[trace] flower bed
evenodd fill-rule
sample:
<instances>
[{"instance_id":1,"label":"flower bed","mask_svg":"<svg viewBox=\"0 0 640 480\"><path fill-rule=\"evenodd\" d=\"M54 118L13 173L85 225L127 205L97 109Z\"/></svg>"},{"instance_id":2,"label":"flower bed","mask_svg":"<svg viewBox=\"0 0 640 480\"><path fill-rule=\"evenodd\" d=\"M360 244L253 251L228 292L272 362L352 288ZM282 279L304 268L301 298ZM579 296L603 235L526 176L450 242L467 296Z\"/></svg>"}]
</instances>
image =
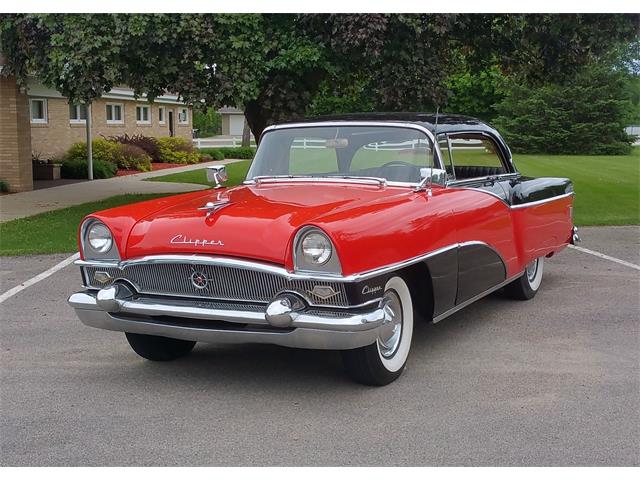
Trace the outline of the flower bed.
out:
<instances>
[{"instance_id":1,"label":"flower bed","mask_svg":"<svg viewBox=\"0 0 640 480\"><path fill-rule=\"evenodd\" d=\"M162 170L185 166L183 164L163 163L157 163L151 163L151 167L152 171ZM137 170L119 169L116 174L118 176L124 176L138 174L143 172Z\"/></svg>"}]
</instances>

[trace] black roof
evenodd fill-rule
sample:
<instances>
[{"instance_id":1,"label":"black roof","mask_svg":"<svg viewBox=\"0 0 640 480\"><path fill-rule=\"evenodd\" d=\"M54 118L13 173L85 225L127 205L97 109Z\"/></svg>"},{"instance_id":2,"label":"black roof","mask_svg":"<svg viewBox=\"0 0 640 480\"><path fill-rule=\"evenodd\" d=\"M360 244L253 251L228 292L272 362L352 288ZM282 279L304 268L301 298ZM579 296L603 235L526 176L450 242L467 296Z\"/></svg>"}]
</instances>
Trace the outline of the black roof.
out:
<instances>
[{"instance_id":1,"label":"black roof","mask_svg":"<svg viewBox=\"0 0 640 480\"><path fill-rule=\"evenodd\" d=\"M387 121L411 123L419 124L434 133L436 129L436 113L406 112L372 112L370 113L356 113L333 115L328 115L304 118L282 123L308 123L330 121L345 121L382 122ZM488 132L500 137L497 131L488 124L478 119L468 116L449 114L438 114L437 125L437 133L452 133L461 131L470 132Z\"/></svg>"}]
</instances>

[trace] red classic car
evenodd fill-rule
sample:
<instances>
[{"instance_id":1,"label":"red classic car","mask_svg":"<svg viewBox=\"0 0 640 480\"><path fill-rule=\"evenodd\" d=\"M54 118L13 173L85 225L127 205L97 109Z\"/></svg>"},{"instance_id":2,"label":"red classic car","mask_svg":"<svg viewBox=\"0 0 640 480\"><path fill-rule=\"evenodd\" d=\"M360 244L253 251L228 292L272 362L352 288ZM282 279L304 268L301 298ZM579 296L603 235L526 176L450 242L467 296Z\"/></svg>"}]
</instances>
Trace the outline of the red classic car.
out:
<instances>
[{"instance_id":1,"label":"red classic car","mask_svg":"<svg viewBox=\"0 0 640 480\"><path fill-rule=\"evenodd\" d=\"M573 187L565 178L529 178L518 173L509 150L497 131L479 120L462 116L401 113L348 115L275 125L266 129L243 185L223 188L224 168L213 168L209 173L217 188L101 211L86 217L79 228L80 266L85 290L69 298L83 324L124 332L133 350L149 360L173 360L190 352L197 341L220 343L268 343L291 347L342 350L346 369L356 381L382 386L398 378L404 368L411 345L414 317L437 322L499 288L515 299L531 299L541 286L544 260L578 238L572 220Z\"/></svg>"}]
</instances>

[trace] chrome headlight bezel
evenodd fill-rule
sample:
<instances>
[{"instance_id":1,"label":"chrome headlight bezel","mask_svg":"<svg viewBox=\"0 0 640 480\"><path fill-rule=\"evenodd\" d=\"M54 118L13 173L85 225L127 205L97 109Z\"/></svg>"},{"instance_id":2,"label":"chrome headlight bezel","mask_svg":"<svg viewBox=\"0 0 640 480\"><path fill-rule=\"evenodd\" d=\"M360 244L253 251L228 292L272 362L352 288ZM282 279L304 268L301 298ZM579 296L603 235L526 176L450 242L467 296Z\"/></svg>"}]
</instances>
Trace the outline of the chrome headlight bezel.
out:
<instances>
[{"instance_id":1,"label":"chrome headlight bezel","mask_svg":"<svg viewBox=\"0 0 640 480\"><path fill-rule=\"evenodd\" d=\"M325 273L332 275L341 275L341 266L335 246L328 235L320 229L316 227L308 226L299 230L295 237L293 247L294 271L299 272ZM316 239L316 245L324 243L326 253L320 254L320 261L314 261L312 255L305 251L305 239L307 250L309 250L309 240Z\"/></svg>"},{"instance_id":2,"label":"chrome headlight bezel","mask_svg":"<svg viewBox=\"0 0 640 480\"><path fill-rule=\"evenodd\" d=\"M85 259L114 260L119 260L120 256L114 239L113 234L107 225L97 219L89 218L81 226L80 236L82 252ZM95 229L102 229L108 233L109 237L107 244L107 248L101 249L96 248L92 245L89 237L91 232L95 231Z\"/></svg>"}]
</instances>

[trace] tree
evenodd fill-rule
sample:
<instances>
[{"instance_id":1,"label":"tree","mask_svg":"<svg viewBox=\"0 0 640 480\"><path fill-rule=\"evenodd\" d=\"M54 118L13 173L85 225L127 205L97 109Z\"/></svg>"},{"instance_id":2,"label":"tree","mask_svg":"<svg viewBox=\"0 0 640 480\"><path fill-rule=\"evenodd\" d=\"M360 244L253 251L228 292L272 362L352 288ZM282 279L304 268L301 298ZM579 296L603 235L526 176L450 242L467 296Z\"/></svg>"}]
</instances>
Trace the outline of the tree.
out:
<instances>
[{"instance_id":1,"label":"tree","mask_svg":"<svg viewBox=\"0 0 640 480\"><path fill-rule=\"evenodd\" d=\"M639 15L459 15L431 14L409 15L387 14L339 15L219 14L127 14L101 15L24 14L3 16L0 22L2 49L10 62L3 74L14 74L23 80L30 72L74 101L90 101L118 84L127 84L152 99L169 89L193 104L204 99L208 105L241 107L256 139L267 124L310 112L356 107L385 110L424 110L444 105L449 94L447 84L451 75L460 71L459 60L463 57L475 74L497 64L504 73L522 78L526 84L562 78L599 59L619 43L637 36Z\"/></svg>"},{"instance_id":2,"label":"tree","mask_svg":"<svg viewBox=\"0 0 640 480\"><path fill-rule=\"evenodd\" d=\"M631 138L623 129L630 124L634 112L631 100L632 91L629 87L630 76L626 71L612 69L606 65L591 65L585 67L575 75L571 84L549 83L535 87L525 86L513 81L506 90L507 96L496 107L500 115L495 119L495 123L514 152L565 154L628 154L631 148Z\"/></svg>"}]
</instances>

